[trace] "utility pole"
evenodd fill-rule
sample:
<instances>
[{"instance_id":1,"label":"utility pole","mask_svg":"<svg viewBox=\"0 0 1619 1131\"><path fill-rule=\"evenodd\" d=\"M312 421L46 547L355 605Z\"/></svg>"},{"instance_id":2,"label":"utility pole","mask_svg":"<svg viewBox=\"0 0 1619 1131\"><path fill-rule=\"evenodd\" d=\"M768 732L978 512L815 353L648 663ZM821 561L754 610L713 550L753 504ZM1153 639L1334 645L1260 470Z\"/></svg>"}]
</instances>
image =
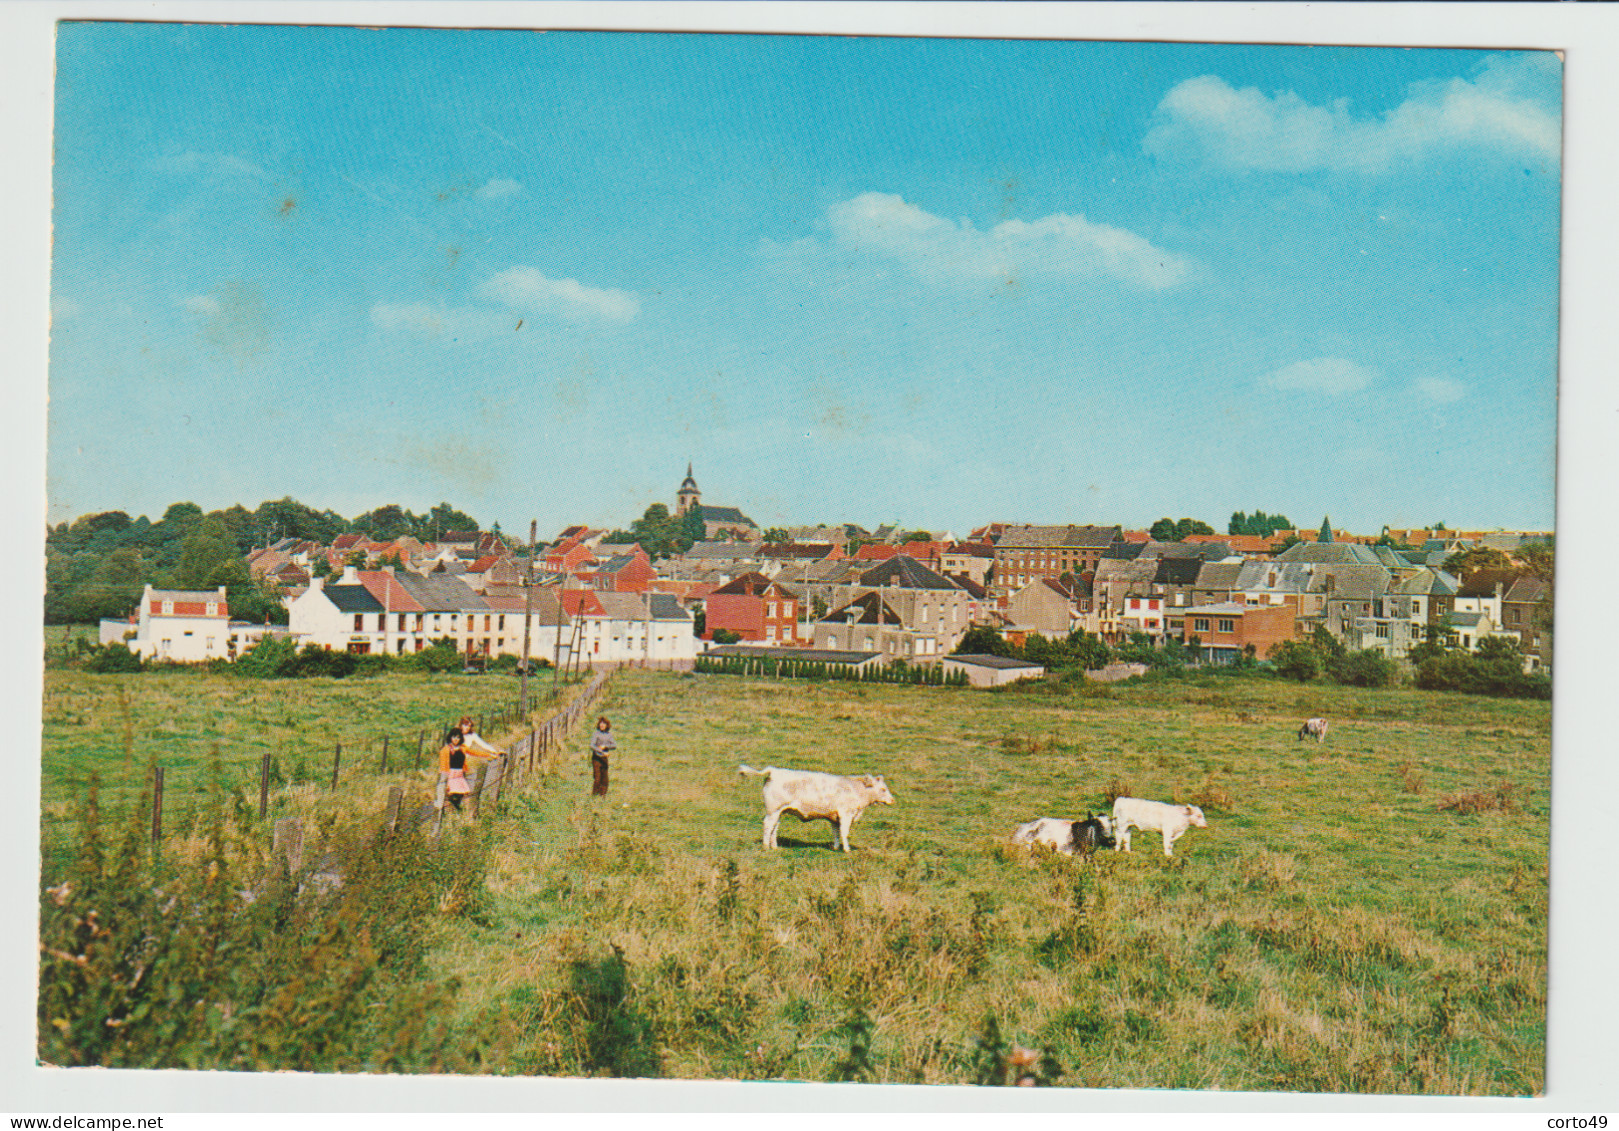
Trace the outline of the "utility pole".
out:
<instances>
[{"instance_id":1,"label":"utility pole","mask_svg":"<svg viewBox=\"0 0 1619 1131\"><path fill-rule=\"evenodd\" d=\"M530 630L533 607L534 558L536 549L537 529L537 519L531 521L529 560L524 581L525 599L525 612L521 680L520 689L520 713L526 720L529 710L528 685L530 658Z\"/></svg>"}]
</instances>

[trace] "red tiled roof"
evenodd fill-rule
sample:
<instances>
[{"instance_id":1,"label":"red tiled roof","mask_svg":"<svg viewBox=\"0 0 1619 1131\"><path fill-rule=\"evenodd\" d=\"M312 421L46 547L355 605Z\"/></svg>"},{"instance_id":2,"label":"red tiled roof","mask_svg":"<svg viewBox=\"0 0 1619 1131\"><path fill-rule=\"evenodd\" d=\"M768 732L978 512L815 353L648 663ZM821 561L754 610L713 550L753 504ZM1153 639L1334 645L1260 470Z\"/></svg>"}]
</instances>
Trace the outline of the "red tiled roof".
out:
<instances>
[{"instance_id":1,"label":"red tiled roof","mask_svg":"<svg viewBox=\"0 0 1619 1131\"><path fill-rule=\"evenodd\" d=\"M854 556L856 560L885 561L899 553L899 548L888 544L872 544L859 547Z\"/></svg>"},{"instance_id":2,"label":"red tiled roof","mask_svg":"<svg viewBox=\"0 0 1619 1131\"><path fill-rule=\"evenodd\" d=\"M359 582L373 598L389 612L424 612L427 608L417 600L395 576L384 570L356 570L356 576Z\"/></svg>"},{"instance_id":3,"label":"red tiled roof","mask_svg":"<svg viewBox=\"0 0 1619 1131\"><path fill-rule=\"evenodd\" d=\"M1150 533L1145 531L1122 531L1122 539L1127 543L1136 544L1144 544L1151 541Z\"/></svg>"},{"instance_id":4,"label":"red tiled roof","mask_svg":"<svg viewBox=\"0 0 1619 1131\"><path fill-rule=\"evenodd\" d=\"M561 590L559 594L563 607L570 616L591 615L600 616L605 615L605 610L593 590Z\"/></svg>"}]
</instances>

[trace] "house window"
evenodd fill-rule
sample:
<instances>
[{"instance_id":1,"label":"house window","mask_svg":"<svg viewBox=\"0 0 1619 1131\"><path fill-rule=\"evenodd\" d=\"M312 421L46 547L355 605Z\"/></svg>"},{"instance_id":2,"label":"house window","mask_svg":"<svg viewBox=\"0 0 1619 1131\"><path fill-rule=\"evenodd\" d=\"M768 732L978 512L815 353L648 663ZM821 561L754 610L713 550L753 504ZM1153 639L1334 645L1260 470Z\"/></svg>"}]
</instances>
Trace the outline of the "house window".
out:
<instances>
[{"instance_id":1,"label":"house window","mask_svg":"<svg viewBox=\"0 0 1619 1131\"><path fill-rule=\"evenodd\" d=\"M1194 618L1193 626L1194 632L1209 632L1210 621L1206 618Z\"/></svg>"},{"instance_id":2,"label":"house window","mask_svg":"<svg viewBox=\"0 0 1619 1131\"><path fill-rule=\"evenodd\" d=\"M166 600L162 602L162 615L173 615L174 607L172 600Z\"/></svg>"},{"instance_id":3,"label":"house window","mask_svg":"<svg viewBox=\"0 0 1619 1131\"><path fill-rule=\"evenodd\" d=\"M1235 629L1235 621L1231 618L1222 618L1218 620L1218 632L1226 634L1234 633Z\"/></svg>"},{"instance_id":4,"label":"house window","mask_svg":"<svg viewBox=\"0 0 1619 1131\"><path fill-rule=\"evenodd\" d=\"M407 614L400 612L397 616L397 625L398 631L403 632L407 630Z\"/></svg>"},{"instance_id":5,"label":"house window","mask_svg":"<svg viewBox=\"0 0 1619 1131\"><path fill-rule=\"evenodd\" d=\"M353 631L358 632L363 630L363 614L354 614Z\"/></svg>"},{"instance_id":6,"label":"house window","mask_svg":"<svg viewBox=\"0 0 1619 1131\"><path fill-rule=\"evenodd\" d=\"M218 615L218 607L216 602L209 602L206 606L206 615L211 617Z\"/></svg>"},{"instance_id":7,"label":"house window","mask_svg":"<svg viewBox=\"0 0 1619 1131\"><path fill-rule=\"evenodd\" d=\"M1376 636L1381 639L1387 639L1389 636L1389 626L1383 622L1376 625Z\"/></svg>"}]
</instances>

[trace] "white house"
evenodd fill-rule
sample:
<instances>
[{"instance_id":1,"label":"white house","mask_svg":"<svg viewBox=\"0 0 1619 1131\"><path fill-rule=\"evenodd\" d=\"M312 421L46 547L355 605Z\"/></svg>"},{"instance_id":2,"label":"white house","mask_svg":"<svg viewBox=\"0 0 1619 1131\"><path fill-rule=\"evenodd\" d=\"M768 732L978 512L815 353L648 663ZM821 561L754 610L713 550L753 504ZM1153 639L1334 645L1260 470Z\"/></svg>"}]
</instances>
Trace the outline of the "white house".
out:
<instances>
[{"instance_id":1,"label":"white house","mask_svg":"<svg viewBox=\"0 0 1619 1131\"><path fill-rule=\"evenodd\" d=\"M563 590L561 595L565 609L579 624L559 642L554 663L587 665L643 662L650 666L685 667L694 662L698 648L693 619L673 595L662 593L625 593L584 590Z\"/></svg>"},{"instance_id":2,"label":"white house","mask_svg":"<svg viewBox=\"0 0 1619 1131\"><path fill-rule=\"evenodd\" d=\"M137 614L135 638L129 641L130 648L146 659L193 662L226 657L228 653L229 615L225 586L221 586L215 591L156 590L148 583L144 588Z\"/></svg>"}]
</instances>

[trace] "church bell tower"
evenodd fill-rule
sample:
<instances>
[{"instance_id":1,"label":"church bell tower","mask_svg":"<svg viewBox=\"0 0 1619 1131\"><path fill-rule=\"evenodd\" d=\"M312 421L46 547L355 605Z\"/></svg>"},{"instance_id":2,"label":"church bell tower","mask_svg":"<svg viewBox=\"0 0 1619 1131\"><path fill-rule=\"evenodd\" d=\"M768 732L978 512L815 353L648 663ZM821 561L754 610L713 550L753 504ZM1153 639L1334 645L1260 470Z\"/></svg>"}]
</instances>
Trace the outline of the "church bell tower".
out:
<instances>
[{"instance_id":1,"label":"church bell tower","mask_svg":"<svg viewBox=\"0 0 1619 1131\"><path fill-rule=\"evenodd\" d=\"M700 492L693 476L692 467L689 462L687 475L680 485L677 495L677 517L684 516L694 507L700 505Z\"/></svg>"}]
</instances>

